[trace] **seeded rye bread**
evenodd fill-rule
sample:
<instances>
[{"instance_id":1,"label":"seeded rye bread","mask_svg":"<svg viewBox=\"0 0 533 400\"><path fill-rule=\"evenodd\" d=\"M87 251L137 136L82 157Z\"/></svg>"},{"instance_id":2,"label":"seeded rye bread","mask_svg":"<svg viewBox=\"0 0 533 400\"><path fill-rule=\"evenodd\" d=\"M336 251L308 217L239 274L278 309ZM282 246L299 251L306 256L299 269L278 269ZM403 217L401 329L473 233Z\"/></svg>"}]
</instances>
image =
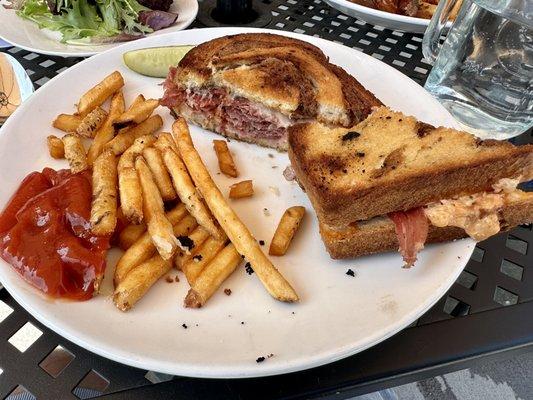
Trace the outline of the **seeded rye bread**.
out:
<instances>
[{"instance_id":1,"label":"seeded rye bread","mask_svg":"<svg viewBox=\"0 0 533 400\"><path fill-rule=\"evenodd\" d=\"M351 126L365 118L371 112L371 108L382 104L356 80L341 68L330 63L321 50L307 42L279 35L260 33L249 33L222 37L201 44L189 51L179 64L173 81L176 86L194 90L199 90L212 87L224 88L233 96L240 96L269 108L293 120L317 120L327 124ZM217 116L203 116L193 112L182 104L171 109L175 114L181 115L190 122L229 137L283 150L287 150L286 138L273 145L259 137L246 137L224 129L224 124L219 121Z\"/></svg>"},{"instance_id":2,"label":"seeded rye bread","mask_svg":"<svg viewBox=\"0 0 533 400\"><path fill-rule=\"evenodd\" d=\"M490 189L493 184L502 178L516 178L520 176L522 181L533 179L533 145L515 146L509 143L491 140L482 141L469 134L446 128L437 128L385 107L380 107L365 120L352 128L330 128L318 123L299 124L289 128L289 156L298 180L308 194L321 223L332 229L340 229L355 221L365 220L395 211L406 210L460 194L472 194Z\"/></svg>"},{"instance_id":3,"label":"seeded rye bread","mask_svg":"<svg viewBox=\"0 0 533 400\"><path fill-rule=\"evenodd\" d=\"M320 232L327 250L332 258L337 259L350 258L365 255L390 251L398 251L399 245L394 224L388 217L376 217L369 220L356 223L339 230L330 227L319 222ZM523 198L515 200L500 211L499 215L501 230L504 231L518 225L533 223L533 192L523 193ZM444 242L467 237L463 229L455 227L438 228L430 224L426 243L433 243Z\"/></svg>"}]
</instances>

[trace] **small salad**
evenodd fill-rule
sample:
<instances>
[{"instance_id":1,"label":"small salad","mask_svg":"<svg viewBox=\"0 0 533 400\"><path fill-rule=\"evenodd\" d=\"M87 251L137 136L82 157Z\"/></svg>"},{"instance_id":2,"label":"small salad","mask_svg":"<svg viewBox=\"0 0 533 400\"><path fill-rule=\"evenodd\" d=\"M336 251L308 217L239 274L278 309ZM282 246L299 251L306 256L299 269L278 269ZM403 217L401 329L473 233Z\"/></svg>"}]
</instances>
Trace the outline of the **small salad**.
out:
<instances>
[{"instance_id":1,"label":"small salad","mask_svg":"<svg viewBox=\"0 0 533 400\"><path fill-rule=\"evenodd\" d=\"M174 0L11 0L10 8L16 9L19 16L36 23L42 29L47 29L61 33L61 42L71 44L93 44L119 42L137 39L148 33L171 26L176 21L178 14L168 11Z\"/></svg>"}]
</instances>

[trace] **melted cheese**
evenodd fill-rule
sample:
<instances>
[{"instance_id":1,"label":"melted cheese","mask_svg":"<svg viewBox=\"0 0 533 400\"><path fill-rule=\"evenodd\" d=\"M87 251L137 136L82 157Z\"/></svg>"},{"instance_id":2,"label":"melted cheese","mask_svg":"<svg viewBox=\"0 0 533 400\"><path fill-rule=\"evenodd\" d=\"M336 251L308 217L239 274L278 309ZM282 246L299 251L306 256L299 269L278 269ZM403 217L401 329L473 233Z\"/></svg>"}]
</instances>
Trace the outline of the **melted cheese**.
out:
<instances>
[{"instance_id":1,"label":"melted cheese","mask_svg":"<svg viewBox=\"0 0 533 400\"><path fill-rule=\"evenodd\" d=\"M485 192L443 200L427 205L424 209L426 215L433 225L439 227L454 226L464 229L469 236L478 241L484 240L500 231L500 226L498 213L507 202L523 195L523 192L515 188L521 180L504 178L494 184L492 192Z\"/></svg>"}]
</instances>

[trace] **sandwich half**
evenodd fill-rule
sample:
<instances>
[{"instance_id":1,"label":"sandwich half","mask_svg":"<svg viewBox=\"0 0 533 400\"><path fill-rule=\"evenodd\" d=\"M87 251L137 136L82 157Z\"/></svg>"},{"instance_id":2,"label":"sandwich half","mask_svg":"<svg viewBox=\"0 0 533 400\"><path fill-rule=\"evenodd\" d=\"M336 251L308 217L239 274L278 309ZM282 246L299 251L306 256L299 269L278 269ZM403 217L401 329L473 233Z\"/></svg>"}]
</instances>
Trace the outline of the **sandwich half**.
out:
<instances>
[{"instance_id":1,"label":"sandwich half","mask_svg":"<svg viewBox=\"0 0 533 400\"><path fill-rule=\"evenodd\" d=\"M309 123L292 126L289 133L289 156L298 180L308 195L318 216L322 238L332 258L345 258L391 250L399 248L407 265L413 265L416 255L426 242L445 241L467 236L482 240L503 230L520 224L533 222L533 194L517 190L518 183L533 179L533 145L515 146L509 143L491 140L482 141L467 133L442 127L438 128L382 106L362 122L350 128L330 128L318 123Z\"/></svg>"},{"instance_id":2,"label":"sandwich half","mask_svg":"<svg viewBox=\"0 0 533 400\"><path fill-rule=\"evenodd\" d=\"M170 108L174 114L184 117L187 121L228 137L282 150L287 150L287 128L297 122L316 121L329 125L348 127L360 122L371 112L372 108L381 105L377 98L341 68L330 63L320 49L306 42L279 35L260 33L250 33L222 37L204 43L190 50L175 68L171 68L164 86L165 91L161 103Z\"/></svg>"}]
</instances>

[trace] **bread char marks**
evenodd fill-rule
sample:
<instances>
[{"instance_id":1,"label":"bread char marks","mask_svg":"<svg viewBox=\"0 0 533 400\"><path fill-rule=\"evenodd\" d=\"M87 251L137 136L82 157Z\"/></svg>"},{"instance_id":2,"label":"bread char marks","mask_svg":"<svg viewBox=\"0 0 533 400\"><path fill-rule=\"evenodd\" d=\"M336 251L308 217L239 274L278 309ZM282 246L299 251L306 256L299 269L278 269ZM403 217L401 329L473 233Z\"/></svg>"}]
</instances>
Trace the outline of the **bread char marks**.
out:
<instances>
[{"instance_id":1,"label":"bread char marks","mask_svg":"<svg viewBox=\"0 0 533 400\"><path fill-rule=\"evenodd\" d=\"M491 146L505 146L504 142L480 141L473 136L460 132L452 132L446 128L435 126L417 121L412 117L390 111L383 107L373 113L371 117L352 128L329 128L317 123L303 124L292 127L289 139L294 150L301 151L306 165L311 166L313 172L310 176L316 184L327 182L327 190L339 188L373 185L375 181L392 180L407 173L417 174L422 169L459 166L464 162L470 162L472 156L491 158ZM334 172L331 165L335 165L344 170L342 175L336 171L334 180L330 175ZM299 135L297 130L305 131L305 135ZM432 155L440 155L432 161ZM327 130L327 138L322 138ZM397 134L385 134L393 131ZM330 159L337 160L333 164Z\"/></svg>"},{"instance_id":2,"label":"bread char marks","mask_svg":"<svg viewBox=\"0 0 533 400\"><path fill-rule=\"evenodd\" d=\"M420 123L415 119L382 107L372 113L366 120L352 128L332 128L318 123L300 124L289 128L289 155L294 169L317 211L328 224L335 225L347 220L351 221L365 219L388 212L415 207L462 193L469 194L484 191L501 178L522 176L522 181L533 178L533 146L529 145L516 147L506 142L479 141L473 136L466 133ZM333 172L332 166L338 167Z\"/></svg>"},{"instance_id":3,"label":"bread char marks","mask_svg":"<svg viewBox=\"0 0 533 400\"><path fill-rule=\"evenodd\" d=\"M333 64L329 64L329 67L339 80L341 84L345 98L345 104L351 114L352 124L363 120L376 108L383 105L379 100L358 81L348 74L345 70L338 66Z\"/></svg>"},{"instance_id":4,"label":"bread char marks","mask_svg":"<svg viewBox=\"0 0 533 400\"><path fill-rule=\"evenodd\" d=\"M180 71L182 78L188 75L195 75L199 83L203 80L207 80L211 75L212 71L210 65L211 60L215 57L225 56L252 49L280 47L290 44L294 44L303 48L319 57L326 59L325 55L316 47L306 42L284 36L271 34L240 34L221 37L201 44L192 48L179 63Z\"/></svg>"},{"instance_id":5,"label":"bread char marks","mask_svg":"<svg viewBox=\"0 0 533 400\"><path fill-rule=\"evenodd\" d=\"M214 58L211 63L215 69L220 68L225 68L257 63L266 58L288 61L295 65L302 73L310 79L314 86L316 103L319 105L316 117L320 122L331 123L331 119L334 114L338 114L335 123L347 126L352 122L352 116L350 111L346 106L347 103L345 99L343 89L340 81L334 73L328 68L329 64L324 64L323 60L317 60L317 58L299 48L291 46L268 48L248 50L238 53Z\"/></svg>"}]
</instances>

